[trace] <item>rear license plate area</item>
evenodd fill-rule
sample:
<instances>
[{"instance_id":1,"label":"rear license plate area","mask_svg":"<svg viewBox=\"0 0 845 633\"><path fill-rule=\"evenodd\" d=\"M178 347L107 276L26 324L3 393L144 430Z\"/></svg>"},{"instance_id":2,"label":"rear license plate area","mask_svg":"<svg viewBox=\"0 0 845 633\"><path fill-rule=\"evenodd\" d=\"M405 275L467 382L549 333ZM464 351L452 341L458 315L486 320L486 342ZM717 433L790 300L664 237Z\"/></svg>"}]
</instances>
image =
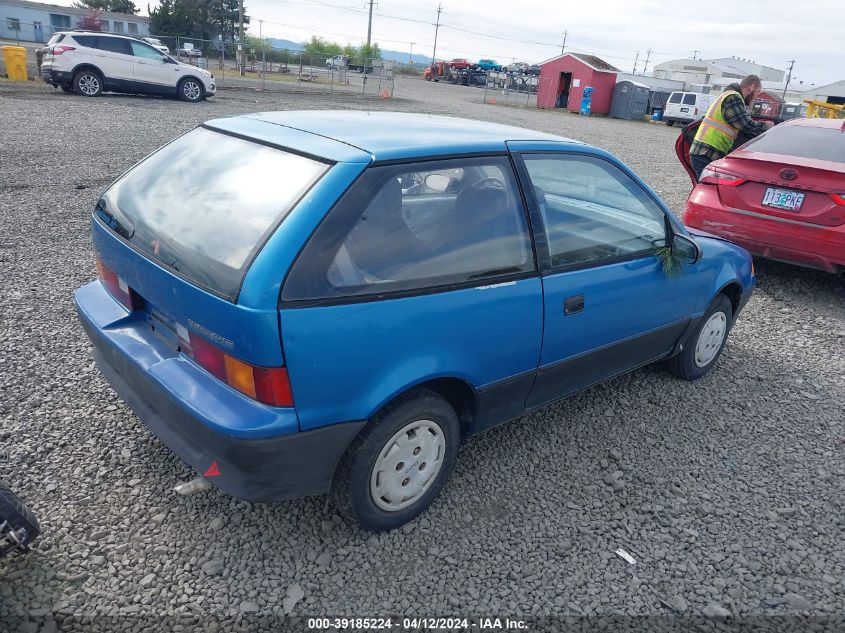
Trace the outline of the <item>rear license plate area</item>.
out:
<instances>
[{"instance_id":1,"label":"rear license plate area","mask_svg":"<svg viewBox=\"0 0 845 633\"><path fill-rule=\"evenodd\" d=\"M793 212L799 212L806 194L785 189L769 187L765 192L761 204L766 207Z\"/></svg>"}]
</instances>

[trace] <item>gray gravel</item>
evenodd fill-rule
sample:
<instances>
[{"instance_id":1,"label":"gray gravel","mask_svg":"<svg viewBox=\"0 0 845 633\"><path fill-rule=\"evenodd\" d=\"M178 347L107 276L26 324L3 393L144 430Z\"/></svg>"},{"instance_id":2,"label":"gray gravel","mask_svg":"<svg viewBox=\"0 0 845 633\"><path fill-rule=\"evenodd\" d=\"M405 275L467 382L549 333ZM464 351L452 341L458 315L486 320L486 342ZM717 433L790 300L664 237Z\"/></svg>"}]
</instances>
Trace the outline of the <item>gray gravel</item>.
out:
<instances>
[{"instance_id":1,"label":"gray gravel","mask_svg":"<svg viewBox=\"0 0 845 633\"><path fill-rule=\"evenodd\" d=\"M480 90L399 79L392 101L227 91L199 105L121 95L87 100L40 87L0 83L0 449L0 478L9 479L39 517L44 533L30 555L0 560L0 623L18 622L19 631L44 629L147 630L196 622L273 631L284 616L510 614L524 616L698 616L711 623L745 617L786 628L795 613L842 620L845 601L845 482L845 283L831 276L776 263L757 262L760 287L747 307L715 371L697 383L679 382L658 366L621 377L466 442L451 480L429 512L400 531L372 536L343 521L322 497L258 506L212 491L182 499L170 488L194 474L151 435L99 377L72 306L72 291L94 277L88 217L101 188L152 149L203 120L228 114L271 109L348 108L436 112L505 122L562 134L607 148L633 167L679 212L690 186L672 151L676 130L654 125L481 104ZM621 546L638 561L631 566L613 552ZM636 628L645 621L618 620ZM27 626L12 618L33 617Z\"/></svg>"}]
</instances>

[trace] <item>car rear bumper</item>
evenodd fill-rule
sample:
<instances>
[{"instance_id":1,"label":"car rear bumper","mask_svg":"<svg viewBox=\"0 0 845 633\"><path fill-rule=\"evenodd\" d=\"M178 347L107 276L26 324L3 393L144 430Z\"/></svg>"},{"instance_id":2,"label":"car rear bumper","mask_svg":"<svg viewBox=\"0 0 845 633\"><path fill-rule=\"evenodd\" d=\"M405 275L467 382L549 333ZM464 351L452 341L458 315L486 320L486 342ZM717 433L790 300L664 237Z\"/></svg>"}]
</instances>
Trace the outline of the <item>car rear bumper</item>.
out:
<instances>
[{"instance_id":1,"label":"car rear bumper","mask_svg":"<svg viewBox=\"0 0 845 633\"><path fill-rule=\"evenodd\" d=\"M93 344L95 361L106 380L143 423L171 450L201 474L205 474L214 463L219 474L207 476L212 484L233 496L255 501L273 501L328 492L337 463L365 422L346 422L299 433L292 409L288 433L265 437L242 437L220 431L228 425L247 422L241 416L273 418L286 415L286 411L260 405L226 386L189 361L167 349L135 313L129 313L112 298L98 281L77 290L75 298L80 321Z\"/></svg>"},{"instance_id":2,"label":"car rear bumper","mask_svg":"<svg viewBox=\"0 0 845 633\"><path fill-rule=\"evenodd\" d=\"M70 72L58 71L42 67L41 73L41 77L44 82L54 86L65 85L71 85L72 77Z\"/></svg>"},{"instance_id":3,"label":"car rear bumper","mask_svg":"<svg viewBox=\"0 0 845 633\"><path fill-rule=\"evenodd\" d=\"M683 218L685 224L717 235L741 246L753 254L763 258L777 260L837 273L845 271L845 225L834 227L824 226L766 215L754 212L730 208L722 204L716 187L708 185L697 185L688 199Z\"/></svg>"}]
</instances>

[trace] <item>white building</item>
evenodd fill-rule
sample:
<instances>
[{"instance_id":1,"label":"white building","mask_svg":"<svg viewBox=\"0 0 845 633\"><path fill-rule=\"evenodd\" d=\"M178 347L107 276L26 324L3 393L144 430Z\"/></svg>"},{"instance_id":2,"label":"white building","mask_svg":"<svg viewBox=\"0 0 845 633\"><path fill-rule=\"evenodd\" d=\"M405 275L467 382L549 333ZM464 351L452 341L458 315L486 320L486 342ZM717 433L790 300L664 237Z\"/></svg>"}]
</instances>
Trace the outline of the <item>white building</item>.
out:
<instances>
[{"instance_id":1,"label":"white building","mask_svg":"<svg viewBox=\"0 0 845 633\"><path fill-rule=\"evenodd\" d=\"M28 0L0 0L0 39L27 42L46 42L55 31L76 29L83 18L91 13L88 9L41 3ZM101 12L98 17L105 32L144 36L149 36L149 17L106 12Z\"/></svg>"},{"instance_id":2,"label":"white building","mask_svg":"<svg viewBox=\"0 0 845 633\"><path fill-rule=\"evenodd\" d=\"M660 92L684 91L685 85L683 81L676 81L667 79L663 79L645 75L619 72L616 77L616 83L623 81L631 81L637 83L643 84L649 87L651 91Z\"/></svg>"},{"instance_id":3,"label":"white building","mask_svg":"<svg viewBox=\"0 0 845 633\"><path fill-rule=\"evenodd\" d=\"M724 70L709 62L691 59L678 59L657 64L654 68L653 74L655 78L683 82L686 89L693 85L702 85L707 86L712 85L713 78L720 78L724 76Z\"/></svg>"},{"instance_id":4,"label":"white building","mask_svg":"<svg viewBox=\"0 0 845 633\"><path fill-rule=\"evenodd\" d=\"M752 74L759 76L763 82L783 82L785 77L785 71L763 65L751 60L735 57L726 57L709 60L709 62L731 74L738 74L743 77Z\"/></svg>"},{"instance_id":5,"label":"white building","mask_svg":"<svg viewBox=\"0 0 845 633\"><path fill-rule=\"evenodd\" d=\"M845 104L845 80L841 80L824 86L813 87L802 93L802 99L811 99L823 101L834 104Z\"/></svg>"}]
</instances>

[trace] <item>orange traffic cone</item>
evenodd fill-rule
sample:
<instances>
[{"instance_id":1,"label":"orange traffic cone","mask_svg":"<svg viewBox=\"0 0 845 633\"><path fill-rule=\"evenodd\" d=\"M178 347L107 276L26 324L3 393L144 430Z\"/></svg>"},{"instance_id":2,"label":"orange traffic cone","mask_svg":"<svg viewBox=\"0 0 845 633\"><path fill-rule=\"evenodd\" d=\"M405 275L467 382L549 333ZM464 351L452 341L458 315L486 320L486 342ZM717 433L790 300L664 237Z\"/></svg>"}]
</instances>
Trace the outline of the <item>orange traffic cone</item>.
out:
<instances>
[{"instance_id":1,"label":"orange traffic cone","mask_svg":"<svg viewBox=\"0 0 845 633\"><path fill-rule=\"evenodd\" d=\"M497 102L496 97L492 97L490 100L490 104L495 105Z\"/></svg>"},{"instance_id":2,"label":"orange traffic cone","mask_svg":"<svg viewBox=\"0 0 845 633\"><path fill-rule=\"evenodd\" d=\"M381 98L384 99L389 99L390 97L389 93L388 92L385 88L381 94Z\"/></svg>"}]
</instances>

